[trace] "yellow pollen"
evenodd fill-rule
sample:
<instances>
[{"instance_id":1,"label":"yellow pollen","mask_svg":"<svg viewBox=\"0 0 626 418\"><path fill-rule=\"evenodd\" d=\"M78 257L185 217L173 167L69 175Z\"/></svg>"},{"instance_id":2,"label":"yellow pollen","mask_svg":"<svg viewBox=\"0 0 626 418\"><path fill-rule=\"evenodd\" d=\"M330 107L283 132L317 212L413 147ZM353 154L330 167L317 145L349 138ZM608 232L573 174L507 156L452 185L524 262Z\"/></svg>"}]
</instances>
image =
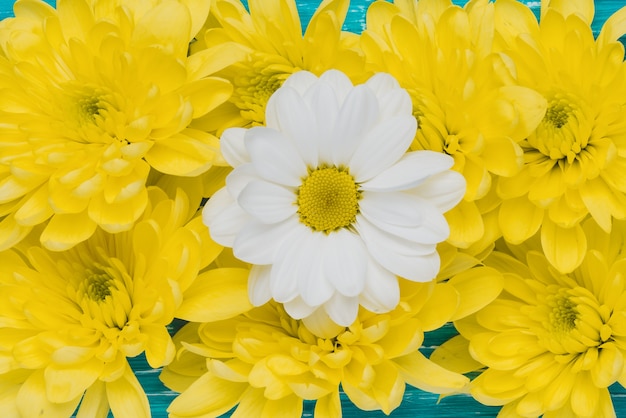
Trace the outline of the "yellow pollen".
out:
<instances>
[{"instance_id":1,"label":"yellow pollen","mask_svg":"<svg viewBox=\"0 0 626 418\"><path fill-rule=\"evenodd\" d=\"M556 128L561 128L567 123L571 109L566 105L560 102L552 105L548 108L544 117L545 121L550 123Z\"/></svg>"},{"instance_id":2,"label":"yellow pollen","mask_svg":"<svg viewBox=\"0 0 626 418\"><path fill-rule=\"evenodd\" d=\"M340 168L334 167L323 167L313 170L303 181L297 192L297 198L298 212L301 222L315 231L321 231L327 233L352 225L356 220L359 209L358 201L360 197L359 187L347 170Z\"/></svg>"},{"instance_id":3,"label":"yellow pollen","mask_svg":"<svg viewBox=\"0 0 626 418\"><path fill-rule=\"evenodd\" d=\"M85 292L88 298L96 302L101 302L105 300L107 296L111 296L111 291L110 287L114 285L110 276L103 272L88 271L88 276L85 280Z\"/></svg>"},{"instance_id":4,"label":"yellow pollen","mask_svg":"<svg viewBox=\"0 0 626 418\"><path fill-rule=\"evenodd\" d=\"M550 304L552 310L549 316L550 324L553 332L567 333L576 327L576 320L578 317L578 312L576 308L576 304L570 300L570 298L565 295L559 294L554 297Z\"/></svg>"}]
</instances>

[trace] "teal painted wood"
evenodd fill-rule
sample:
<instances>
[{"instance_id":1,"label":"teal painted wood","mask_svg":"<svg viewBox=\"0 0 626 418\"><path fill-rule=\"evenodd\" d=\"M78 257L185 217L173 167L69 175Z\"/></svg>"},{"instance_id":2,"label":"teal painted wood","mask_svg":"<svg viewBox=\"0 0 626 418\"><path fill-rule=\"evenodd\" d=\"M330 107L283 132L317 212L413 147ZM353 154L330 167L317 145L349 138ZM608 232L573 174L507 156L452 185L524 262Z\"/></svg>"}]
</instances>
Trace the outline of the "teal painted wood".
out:
<instances>
[{"instance_id":1,"label":"teal painted wood","mask_svg":"<svg viewBox=\"0 0 626 418\"><path fill-rule=\"evenodd\" d=\"M467 395L457 395L445 398L438 402L438 396L407 386L402 405L391 413L389 417L400 418L419 417L428 418L492 417L496 417L499 408L483 406ZM143 355L129 360L131 365L149 398L153 418L167 418L167 406L178 394L167 389L158 378L160 370L150 369ZM360 33L365 25L365 12L368 6L374 0L352 0L344 30ZM592 25L595 33L599 31L605 20L618 9L626 5L626 0L596 0L596 16ZM449 324L440 329L426 334L424 345L421 350L427 355L436 347L456 333L452 325ZM366 412L358 409L343 395L341 399L345 418L381 418L387 415L377 411ZM611 395L618 418L626 418L626 390L617 384L610 387ZM306 25L321 0L296 0L302 21ZM0 0L0 20L12 16L13 0ZM303 417L313 417L314 402L305 402ZM541 2L525 0L536 13ZM453 0L458 4L465 4L464 0ZM46 0L53 5L54 0ZM172 326L171 330L172 334L176 327ZM228 417L230 413L223 416Z\"/></svg>"}]
</instances>

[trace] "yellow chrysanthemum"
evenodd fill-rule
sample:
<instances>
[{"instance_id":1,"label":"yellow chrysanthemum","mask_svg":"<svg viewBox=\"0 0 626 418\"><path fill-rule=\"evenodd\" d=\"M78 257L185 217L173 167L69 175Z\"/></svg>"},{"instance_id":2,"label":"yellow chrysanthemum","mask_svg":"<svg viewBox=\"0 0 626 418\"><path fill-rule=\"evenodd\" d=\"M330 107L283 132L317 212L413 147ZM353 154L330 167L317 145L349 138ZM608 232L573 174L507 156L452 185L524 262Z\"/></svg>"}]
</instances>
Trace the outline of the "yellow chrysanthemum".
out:
<instances>
[{"instance_id":1,"label":"yellow chrysanthemum","mask_svg":"<svg viewBox=\"0 0 626 418\"><path fill-rule=\"evenodd\" d=\"M478 246L490 245L489 238L499 233L488 230L497 226L495 210L499 202L492 185L499 176L506 177L516 174L522 165L522 152L517 143L533 130L545 112L545 100L530 88L518 86L513 78L514 71L508 58L492 51L493 33L493 4L485 0L471 1L463 8L453 5L450 0L396 0L394 5L383 1L373 3L367 13L367 29L363 32L361 44L366 56L368 70L390 72L412 96L414 114L418 121L418 129L412 149L428 149L452 155L456 163L453 169L462 173L468 182L464 201L446 215L451 227L450 241L464 248L474 243Z\"/></svg>"},{"instance_id":2,"label":"yellow chrysanthemum","mask_svg":"<svg viewBox=\"0 0 626 418\"><path fill-rule=\"evenodd\" d=\"M182 393L169 407L170 417L216 417L238 405L232 417L301 417L304 400L316 400L315 417L341 417L339 386L358 408L365 410L381 410L387 414L400 405L406 384L435 393L449 393L464 389L468 381L465 376L451 372L431 362L418 351L426 332L438 328L448 321L460 318L476 311L494 299L501 290L501 275L493 269L481 266L471 267L476 261L466 254L459 253L451 246L443 244L440 252L444 255L441 276L451 279L424 283L402 282L398 307L387 314L374 314L362 308L355 322L348 327L329 328L326 320L304 322L289 317L281 305L271 302L232 319L207 323L189 323L173 338L179 347L177 358L162 371L161 378L167 386Z\"/></svg>"},{"instance_id":3,"label":"yellow chrysanthemum","mask_svg":"<svg viewBox=\"0 0 626 418\"><path fill-rule=\"evenodd\" d=\"M190 2L191 6L175 1L59 1L57 10L38 0L18 0L14 6L16 17L0 21L0 109L0 249L6 249L18 242L36 225L49 221L41 236L43 245L52 250L65 250L90 237L98 227L112 233L128 230L141 215L147 203L146 181L151 168L168 175L195 176L208 170L216 158L219 142L214 136L188 127L191 122L226 101L233 88L226 80L210 77L186 58L190 40L203 24L208 12L208 3Z\"/></svg>"},{"instance_id":4,"label":"yellow chrysanthemum","mask_svg":"<svg viewBox=\"0 0 626 418\"><path fill-rule=\"evenodd\" d=\"M29 418L37 416L69 418L80 403L77 417L106 417L109 409L118 417L150 417L148 400L126 359L144 353L151 368L169 363L176 352L166 327L175 316L190 320L220 320L248 310L246 282L248 269L243 268L219 268L198 272L214 260L222 248L211 241L200 217L191 218L196 208L189 208L185 195L180 192L174 200L169 199L159 188L149 188L149 203L145 213L130 231L112 234L99 230L88 240L67 251L52 252L24 241L18 246L0 253L0 386L0 410L4 416ZM231 303L232 299L239 300L237 305Z\"/></svg>"},{"instance_id":5,"label":"yellow chrysanthemum","mask_svg":"<svg viewBox=\"0 0 626 418\"><path fill-rule=\"evenodd\" d=\"M552 266L541 252L535 250L541 246L538 241L513 249L515 258L508 254L495 252L484 262L505 275L504 290L496 300L473 315L454 323L462 335L445 344L443 349L462 357L463 338L469 340L469 351L474 359L487 366L486 370L471 383L471 393L479 401L488 405L505 405L498 416L515 417L615 417L608 387L615 382L626 385L626 256L626 222L616 221L610 235L601 230L594 221L588 220L583 226L589 246L581 266L569 274L562 274ZM448 365L448 361L437 361L441 364Z\"/></svg>"},{"instance_id":6,"label":"yellow chrysanthemum","mask_svg":"<svg viewBox=\"0 0 626 418\"><path fill-rule=\"evenodd\" d=\"M211 56L210 63L231 64L225 70L216 73L234 83L234 91L230 101L194 124L210 132L216 131L220 134L225 128L234 126L247 127L264 124L265 118L265 106L272 93L278 89L289 75L300 70L307 70L319 76L328 69L337 69L348 75L353 82L361 82L368 78L363 73L363 59L356 47L358 35L341 30L349 5L349 0L324 0L316 10L304 34L303 33L295 0L249 0L249 13L239 0L215 0L212 4L210 17L203 36L199 35L196 43L192 44L192 59L196 56Z\"/></svg>"},{"instance_id":7,"label":"yellow chrysanthemum","mask_svg":"<svg viewBox=\"0 0 626 418\"><path fill-rule=\"evenodd\" d=\"M504 199L499 215L499 221L505 240L517 244L540 231L543 250L548 260L563 273L571 272L581 263L586 251L586 242L579 223L589 214L606 232L610 231L613 218L626 219L626 185L624 174L626 170L626 67L624 61L624 46L617 40L626 30L623 24L626 7L607 20L598 39L594 40L590 25L593 18L593 0L542 2L542 16L539 24L528 8L512 0L499 0L495 4L494 22L500 49L511 56L517 69L516 78L521 85L531 86L543 95L549 104L540 124L521 144L524 155L524 166L521 172L498 183L498 195Z\"/></svg>"}]
</instances>

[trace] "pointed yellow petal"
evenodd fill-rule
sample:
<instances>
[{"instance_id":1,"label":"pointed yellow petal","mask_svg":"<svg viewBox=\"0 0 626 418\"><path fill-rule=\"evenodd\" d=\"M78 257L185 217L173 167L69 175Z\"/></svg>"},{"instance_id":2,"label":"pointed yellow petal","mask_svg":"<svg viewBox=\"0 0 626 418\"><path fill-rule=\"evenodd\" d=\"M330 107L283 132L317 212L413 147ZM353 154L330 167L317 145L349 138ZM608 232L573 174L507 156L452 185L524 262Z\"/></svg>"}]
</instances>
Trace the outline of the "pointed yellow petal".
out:
<instances>
[{"instance_id":1,"label":"pointed yellow petal","mask_svg":"<svg viewBox=\"0 0 626 418\"><path fill-rule=\"evenodd\" d=\"M580 225L577 225L571 228L563 228L558 226L550 220L545 219L541 229L541 243L546 257L550 263L562 273L566 274L571 272L581 264L586 252L587 244L585 235Z\"/></svg>"},{"instance_id":2,"label":"pointed yellow petal","mask_svg":"<svg viewBox=\"0 0 626 418\"><path fill-rule=\"evenodd\" d=\"M57 214L53 216L41 235L41 242L44 247L53 251L59 251L66 250L87 239L95 232L97 226L95 222L91 220L86 211L78 214Z\"/></svg>"},{"instance_id":3,"label":"pointed yellow petal","mask_svg":"<svg viewBox=\"0 0 626 418\"><path fill-rule=\"evenodd\" d=\"M514 244L518 244L529 238L537 232L544 218L544 210L540 208L528 200L527 196L506 200L501 204L499 215L499 223L503 236L506 241Z\"/></svg>"},{"instance_id":4,"label":"pointed yellow petal","mask_svg":"<svg viewBox=\"0 0 626 418\"><path fill-rule=\"evenodd\" d=\"M134 373L126 363L126 369L123 375L118 379L106 383L106 393L113 415L121 417L148 418L151 417L150 409L148 399Z\"/></svg>"},{"instance_id":5,"label":"pointed yellow petal","mask_svg":"<svg viewBox=\"0 0 626 418\"><path fill-rule=\"evenodd\" d=\"M461 374L450 371L425 358L419 351L396 359L393 359L407 383L420 389L429 392L442 394L449 393L458 392L467 387L469 383L469 379Z\"/></svg>"}]
</instances>

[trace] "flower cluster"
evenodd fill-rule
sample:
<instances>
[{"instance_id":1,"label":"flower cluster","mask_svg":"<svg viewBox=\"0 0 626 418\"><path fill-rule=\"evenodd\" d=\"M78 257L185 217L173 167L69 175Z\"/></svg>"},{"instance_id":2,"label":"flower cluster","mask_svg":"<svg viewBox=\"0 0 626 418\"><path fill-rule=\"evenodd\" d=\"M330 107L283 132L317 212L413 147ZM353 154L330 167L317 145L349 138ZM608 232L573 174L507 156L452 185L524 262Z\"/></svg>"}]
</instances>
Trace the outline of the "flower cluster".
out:
<instances>
[{"instance_id":1,"label":"flower cluster","mask_svg":"<svg viewBox=\"0 0 626 418\"><path fill-rule=\"evenodd\" d=\"M151 417L150 403L128 360L142 354L166 386L179 394L167 408L171 418L217 417L230 411L233 417L300 417L309 400L315 417L342 417L342 396L361 410L389 413L401 405L407 385L443 396L466 394L486 405L501 406L500 417L615 417L608 387L626 383L626 65L621 37L626 33L626 6L609 18L597 36L593 36L594 0L542 1L538 16L518 0L469 0L463 8L447 0L375 0L368 9L362 34L343 31L350 0L323 0L304 31L295 0L143 0L58 0L55 8L40 0L16 0L13 17L0 21L0 409L7 417ZM421 348L426 334L452 322L458 333L428 356Z\"/></svg>"}]
</instances>

